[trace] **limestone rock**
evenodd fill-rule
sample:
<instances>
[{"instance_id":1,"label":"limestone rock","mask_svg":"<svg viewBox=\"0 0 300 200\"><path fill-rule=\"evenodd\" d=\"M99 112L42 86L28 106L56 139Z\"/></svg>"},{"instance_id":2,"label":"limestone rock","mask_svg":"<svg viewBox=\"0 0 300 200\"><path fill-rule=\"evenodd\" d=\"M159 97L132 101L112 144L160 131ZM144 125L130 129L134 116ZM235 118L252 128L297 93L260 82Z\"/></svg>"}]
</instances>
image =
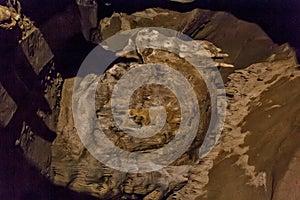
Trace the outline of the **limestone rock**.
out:
<instances>
[{"instance_id":1,"label":"limestone rock","mask_svg":"<svg viewBox=\"0 0 300 200\"><path fill-rule=\"evenodd\" d=\"M0 127L2 127L2 128L6 127L12 118L17 109L17 106L13 99L10 96L2 85L1 83L0 86L0 99L1 97L0 106Z\"/></svg>"},{"instance_id":2,"label":"limestone rock","mask_svg":"<svg viewBox=\"0 0 300 200\"><path fill-rule=\"evenodd\" d=\"M133 121L137 124L144 126L149 124L149 107L153 104L164 105L168 114L167 119L167 123L162 130L152 137L140 139L141 138L134 138L118 128L112 116L111 99L112 91L117 82L126 72L136 68L140 62L145 64L150 63L166 63L170 67L180 72L190 83L196 92L201 115L205 120L200 121L197 135L193 143L187 152L169 166L164 169L154 172L136 174L117 171L109 168L95 159L86 149L83 145L77 133L73 119L72 102L72 95L86 97L89 85L93 83L98 77L92 74L88 75L81 80L81 88L77 94L73 94L73 80L66 80L63 90L62 96L60 116L58 122L58 135L52 146L52 159L51 163L52 175L52 181L57 184L67 186L74 190L89 193L100 198L114 198L121 197L125 199L143 198L163 199L166 194L181 188L187 180L189 168L192 163L197 163L199 147L203 141L204 134L208 127L208 119L210 116L210 112L209 108L211 103L206 86L199 73L188 62L176 55L162 50L149 49L144 51L137 51L138 56L138 60L127 63L116 63L113 67L109 69L101 76L99 86L96 93L96 104L97 116L102 129L106 135L116 146L131 152L137 151L146 152L150 152L168 143L174 136L180 122L180 109L178 101L172 92L166 88L158 85L152 84L144 86L134 92L130 105L130 114ZM206 47L211 54L206 54L214 57L214 52L217 48L212 44L206 41ZM83 119L87 117L86 113L91 114L86 110L77 114ZM93 133L90 137L98 134L96 130L91 129ZM159 191L158 196L152 197ZM95 141L100 143L95 136ZM136 74L138 77L142 74ZM133 77L133 81L137 78Z\"/></svg>"},{"instance_id":3,"label":"limestone rock","mask_svg":"<svg viewBox=\"0 0 300 200\"><path fill-rule=\"evenodd\" d=\"M268 199L274 194L278 196L283 194L275 193L272 186L277 184L283 172L276 168L276 163L269 160L282 158L283 154L277 154L272 145L281 145L286 138L292 138L291 132L286 132L281 136L274 137L262 136L262 142L257 142L254 137L255 132L245 128L255 120L249 116L256 115L256 108L264 105L262 100L268 91L272 91L271 97L278 91L277 87L284 80L288 82L286 86L297 83L299 79L295 55L292 49L287 45L278 46L271 41L260 28L255 25L238 20L226 13L197 10L187 13L180 13L159 9L150 9L146 11L129 15L116 13L110 18L103 19L100 26L105 39L119 31L137 27L154 26L161 26L185 32L197 39L204 39L208 40L207 46L216 62L223 63L225 67L226 61L235 65L234 69L228 71L221 69L221 73L228 78L226 89L228 103L225 126L220 140L210 153L198 162L195 156L195 151L204 139L201 132L207 128L208 121L203 122L195 142L186 154L171 165L157 172L138 174L125 173L108 168L91 156L82 144L74 126L70 98L72 94L73 80L66 80L62 95L61 110L58 126L58 136L52 146L51 179L55 184L66 186L74 190L88 193L99 198L146 199L230 199L237 198L241 199ZM132 151L150 151L169 141L172 136L172 131L176 126L176 119L179 113L169 110L175 115L167 119L171 122L165 131L166 138L159 135L153 140L147 140L141 145L136 138L132 139L117 128L111 115L109 94L117 80L127 71L136 67L139 63L166 62L177 70L183 70L182 74L194 74L192 69L181 59L167 52L157 50L153 51L145 49L129 55L122 55L133 60L115 63L102 77L98 92L105 95L99 96L97 115L107 135L117 146ZM141 105L149 106L149 104L142 104L143 100L149 100L151 91L159 99L159 103L166 104L158 95L163 93L170 99L174 98L172 94L160 87L151 86L142 88L135 93L131 103L138 107L131 110L132 119L138 124L145 125L149 124L149 114ZM196 77L194 84L199 91L197 94L203 110L209 106L206 91L201 78ZM228 58L216 56L219 52L214 43L228 54ZM176 110L176 101L168 100L170 108ZM256 151L266 146L274 151ZM86 85L96 78L91 76L86 79ZM289 152L296 148L295 143L287 148ZM281 104L275 104L271 109L281 109ZM223 25L228 24L239 24L233 27ZM240 193L232 192L239 188ZM210 113L201 113L208 117ZM265 152L264 157L257 156ZM277 188L285 187L282 183ZM260 159L267 158L268 162ZM285 177L291 176L287 173Z\"/></svg>"},{"instance_id":4,"label":"limestone rock","mask_svg":"<svg viewBox=\"0 0 300 200\"><path fill-rule=\"evenodd\" d=\"M39 74L48 63L52 60L54 56L50 48L39 29L35 28L31 34L26 38L24 38L21 42L21 46L23 50L23 51L36 74Z\"/></svg>"},{"instance_id":5,"label":"limestone rock","mask_svg":"<svg viewBox=\"0 0 300 200\"><path fill-rule=\"evenodd\" d=\"M162 50L144 49L125 55L105 72L97 89L97 96L97 105L87 105L97 107L97 116L109 138L119 147L131 151L151 152L167 143L174 137L180 116L178 103L173 93L165 88L153 85L142 87L134 93L131 103L130 116L137 125L144 126L150 123L150 113L148 108L153 103L164 104L170 114L167 119L168 123L161 132L151 139L132 138L117 128L111 113L110 94L115 83L128 71L135 68L140 64L151 63L166 63L186 76L195 88L200 107L202 118L196 139L186 153L170 165L158 171L146 173L127 173L112 169L95 159L83 145L77 133L74 123L72 107L72 101L74 79L65 79L62 89L62 77L53 77L47 69L44 75L45 97L49 102L52 113L46 113L40 110L36 113L57 136L53 143L45 140L36 133L25 122L21 136L17 142L24 152L25 157L34 163L37 168L55 184L102 199L239 199L247 200L258 199L281 199L285 197L297 199L298 156L299 118L299 91L300 75L295 53L288 44L277 46L257 25L238 20L230 14L197 9L186 13L181 13L157 8L131 14L116 13L100 22L99 27L105 39L122 30L127 30L138 27L147 27L152 26L170 28L187 34L205 44L215 62L220 66L223 77L227 79L226 92L228 103L224 128L219 141L212 150L202 160L197 157L209 120L211 103L204 82L183 58ZM78 95L87 95L87 87L99 77L92 74L83 79L83 88ZM87 116L87 112L81 112L83 118ZM92 134L97 135L97 130L93 130ZM291 187L294 191L285 192Z\"/></svg>"}]
</instances>

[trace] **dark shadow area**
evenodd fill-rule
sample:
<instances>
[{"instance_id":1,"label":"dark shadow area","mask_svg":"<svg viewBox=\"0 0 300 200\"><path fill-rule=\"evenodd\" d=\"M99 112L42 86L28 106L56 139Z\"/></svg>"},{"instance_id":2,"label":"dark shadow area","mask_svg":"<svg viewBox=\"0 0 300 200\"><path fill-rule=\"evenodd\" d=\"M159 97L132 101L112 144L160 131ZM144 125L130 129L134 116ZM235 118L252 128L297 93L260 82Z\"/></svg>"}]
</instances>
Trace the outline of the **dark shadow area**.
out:
<instances>
[{"instance_id":1,"label":"dark shadow area","mask_svg":"<svg viewBox=\"0 0 300 200\"><path fill-rule=\"evenodd\" d=\"M0 69L0 81L8 93L12 98L17 105L18 108L13 118L7 127L11 137L13 137L13 139L17 139L18 134L20 134L22 127L22 122L24 121L28 123L37 134L46 140L51 142L56 138L56 134L48 128L42 120L38 117L36 113L38 109L39 109L47 113L51 112L51 110L46 99L45 99L43 90L40 84L40 80L33 70L30 65L27 61L20 48L16 48L16 53L11 54L10 57L7 57L2 60L2 66L6 66ZM11 57L16 58L11 60ZM12 128L10 131L10 126Z\"/></svg>"},{"instance_id":2,"label":"dark shadow area","mask_svg":"<svg viewBox=\"0 0 300 200\"><path fill-rule=\"evenodd\" d=\"M68 39L64 46L64 49L63 49L61 54L55 58L58 67L58 71L62 74L63 78L68 78L75 77L77 73L79 68L86 57L90 52L96 45L88 42L85 40L82 34L77 34L72 37L72 38Z\"/></svg>"},{"instance_id":3,"label":"dark shadow area","mask_svg":"<svg viewBox=\"0 0 300 200\"><path fill-rule=\"evenodd\" d=\"M25 159L20 148L15 145L15 140L19 138L22 129L23 121L26 121L33 131L46 140L52 142L57 134L50 130L36 114L37 109L41 109L45 112L50 112L49 105L43 95L43 89L40 84L40 77L36 75L30 65L27 61L21 49L14 42L14 46L6 51L3 50L1 56L0 81L9 94L17 104L18 108L12 119L6 128L0 129L0 157L1 161L0 168L0 199L19 200L39 199L48 200L82 199L91 200L96 199L88 195L71 191L63 187L55 186Z\"/></svg>"},{"instance_id":4,"label":"dark shadow area","mask_svg":"<svg viewBox=\"0 0 300 200\"><path fill-rule=\"evenodd\" d=\"M11 132L7 132L7 130L0 129L1 140L0 141L0 157L1 161L0 170L0 199L11 200L64 200L68 199L81 200L92 200L97 199L88 195L68 190L63 187L54 186L51 182L41 175L23 156L21 150L14 146L14 141L12 141Z\"/></svg>"}]
</instances>

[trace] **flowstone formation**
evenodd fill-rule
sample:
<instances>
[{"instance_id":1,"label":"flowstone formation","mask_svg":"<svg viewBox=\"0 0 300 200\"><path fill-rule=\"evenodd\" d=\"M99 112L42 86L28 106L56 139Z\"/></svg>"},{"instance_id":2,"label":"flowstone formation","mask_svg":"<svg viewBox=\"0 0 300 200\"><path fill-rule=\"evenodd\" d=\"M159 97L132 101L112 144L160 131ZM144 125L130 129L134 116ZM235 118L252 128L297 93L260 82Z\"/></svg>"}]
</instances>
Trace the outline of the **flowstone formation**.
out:
<instances>
[{"instance_id":1,"label":"flowstone formation","mask_svg":"<svg viewBox=\"0 0 300 200\"><path fill-rule=\"evenodd\" d=\"M43 100L47 102L48 112L32 104L35 122L42 121L45 126L36 126L29 116L22 121L21 135L15 142L17 148L21 148L25 157L33 163L42 174L55 184L102 199L240 199L244 200L261 199L297 199L299 171L297 167L299 151L299 100L300 96L298 88L300 81L299 67L293 50L287 43L278 47L257 25L239 20L227 13L196 9L190 12L182 13L156 8L130 14L114 13L111 17L102 19L98 25L84 16L79 20L75 20L77 15L69 10L56 16L53 20L63 24L63 19L70 19L74 24L67 21L65 25L70 27L63 37L56 41L56 47L66 43L77 30L77 25L74 21L82 22L89 21L81 30L86 40L96 43L102 38L106 39L118 32L140 27L162 27L172 29L188 35L205 47L209 55L219 67L224 80L227 99L226 120L220 138L209 153L205 157L199 158L199 149L203 142L211 114L211 101L206 85L202 78L184 58L185 53L180 51L176 54L151 48L139 49L130 53L118 54L121 58L114 62L100 78L100 82L97 89L95 106L97 118L106 135L115 145L128 151L150 152L170 142L176 134L180 121L180 106L174 94L167 88L154 84L141 87L135 91L130 101L130 117L139 127L151 124L149 108L153 104L164 105L167 111L167 123L160 132L150 138L132 138L119 129L114 120L111 110L111 94L114 86L125 73L143 64L156 63L164 63L183 74L192 85L197 97L200 108L201 119L196 137L189 149L178 159L163 169L154 172L142 173L127 173L111 169L93 157L84 146L78 135L73 118L72 102L74 78L63 79L55 67L53 53L47 43L41 31L34 27L21 37L20 49L27 61L27 65L37 77L33 85L38 87ZM1 102L8 107L1 106L0 125L6 127L23 105L17 96L12 96L7 84L0 88ZM83 78L82 89L77 95L84 97L90 85L98 76L91 74ZM6 12L7 8L0 7L0 15L5 17L4 21L10 20ZM86 11L84 1L77 1L77 5L84 5L79 9L81 14ZM42 30L50 31L51 19ZM32 81L24 80L28 87L37 89L31 85ZM82 118L88 116L86 112L81 112ZM55 133L55 141L53 135L49 138L48 133ZM94 31L102 35L90 35ZM15 8L11 12L18 13ZM11 15L15 20L17 15ZM197 52L187 52L192 55ZM288 191L289 186L294 191Z\"/></svg>"},{"instance_id":2,"label":"flowstone formation","mask_svg":"<svg viewBox=\"0 0 300 200\"><path fill-rule=\"evenodd\" d=\"M232 188L239 187L242 192L238 195L240 199L249 199L255 198L269 199L273 194L273 186L283 172L274 180L272 176L271 162L263 167L256 168L257 163L253 163L248 152L266 143L247 143L247 138L252 134L242 130L247 118L259 104L261 96L268 90L283 80L293 81L298 79L297 62L293 50L287 45L277 46L255 25L238 21L228 14L197 10L184 14L158 9L149 10L129 15L115 13L111 18L103 20L101 24L104 39L121 30L127 30L133 27L157 25L182 30L196 38L204 38L219 45L222 50L226 49L227 57L211 43L203 41L217 65L221 66L221 71L226 81L226 92L228 103L225 125L219 142L206 157L199 160L196 155L203 140L203 131L207 129L208 121L202 121L197 138L189 150L178 160L162 170L156 172L137 174L124 173L107 168L90 155L82 145L77 135L72 119L71 104L68 99L72 96L73 80L67 80L63 90L63 99L58 128L59 134L53 146L52 163L53 175L52 179L56 184L68 186L77 191L87 192L100 198L149 199L223 199L234 198L237 194L232 192ZM171 115L167 117L170 124L160 133L150 140L145 140L133 139L118 129L112 117L109 98L114 85L125 72L143 63L162 62L167 63L175 69L180 71L188 77L194 75L193 71L183 59L168 52L150 49L146 49L128 54L124 54L125 58L106 71L101 80L98 93L98 114L99 122L109 138L118 146L130 151L149 151L169 142L172 137L172 132L178 125L178 104L168 89L154 85L142 87L134 93L131 102L131 117L137 124L144 125L149 124L149 113L146 108L153 102L164 104ZM199 100L199 105L203 106L201 110L210 107L207 92L200 77L191 78L196 89ZM236 33L231 33L225 37L225 41L221 40L217 27L222 31L229 31L219 24L223 19L229 23L237 23L249 30L254 28L255 32L247 33L237 26ZM247 38L252 39L248 47L236 41L232 42L226 41L234 38L241 41ZM272 138L269 142L273 144L281 143L285 135L281 138ZM90 75L86 80L87 86L96 78ZM274 152L265 157L281 158ZM175 21L169 20L163 25L161 19L169 17ZM182 14L184 23L175 23ZM220 180L228 189L222 189ZM249 57L249 47L254 53ZM210 112L200 113L208 117ZM233 176L227 175L227 169ZM163 92L167 101L161 96ZM83 96L86 89L82 88ZM233 63L235 71L231 69ZM223 180L222 176L228 177ZM229 170L233 167L235 171Z\"/></svg>"},{"instance_id":3,"label":"flowstone formation","mask_svg":"<svg viewBox=\"0 0 300 200\"><path fill-rule=\"evenodd\" d=\"M199 125L196 137L188 151L170 165L160 170L146 173L128 173L110 169L98 161L86 150L78 136L72 116L72 103L67 99L72 96L73 80L69 80L63 91L62 109L59 118L58 135L53 145L52 164L54 184L66 185L75 190L89 193L100 198L147 199L163 199L169 194L181 188L189 179L189 170L193 164L197 163L199 159L199 150L207 130L211 113L211 100L204 81L201 76L192 65L183 58L189 53L195 56L209 56L213 59L218 58L216 65L231 67L231 65L221 62L221 56L227 56L211 43L206 41L197 41L205 48L201 51L188 51L189 47L176 55L167 51L148 48L137 50L128 54L123 54L123 59L136 58L128 62L118 62L101 76L99 86L96 93L96 105L98 122L108 138L118 147L131 152L140 151L149 153L169 143L174 137L179 127L181 120L180 106L173 92L163 86L152 84L143 86L134 92L130 102L130 116L135 123L143 126L150 125L149 108L152 104L165 106L167 114L167 121L161 131L149 138L134 138L118 128L112 115L111 98L113 89L120 78L127 72L148 63L166 64L170 67L180 72L191 84L196 92L202 120ZM75 95L84 98L89 95L88 88L97 79L97 75L89 74L80 81L80 90ZM169 41L174 48L181 45L180 40L170 36L164 36L164 40L157 38L157 44ZM85 121L92 114L82 110L77 115ZM98 130L94 130L94 139L101 149L101 141L97 141ZM92 174L98 174L96 179ZM157 159L157 163L164 162ZM126 46L124 50L130 47Z\"/></svg>"},{"instance_id":4,"label":"flowstone formation","mask_svg":"<svg viewBox=\"0 0 300 200\"><path fill-rule=\"evenodd\" d=\"M265 164L265 170L255 168L261 161L249 163L250 158L248 152L253 148L264 148L264 142L269 143L270 147L278 145L284 140L290 136L288 135L271 139L260 138L260 136L252 143L245 142L248 136L254 134L243 129L244 125L248 123L247 118L254 111L256 106L262 105L262 94L267 91L275 85L283 81L291 82L295 81L298 82L300 74L296 67L297 63L295 58L295 54L288 45L284 45L277 48L277 53L272 55L266 62L254 64L242 70L237 70L228 77L229 81L226 85L228 100L227 116L223 131L219 142L211 152L202 160L202 164L194 165L191 170L191 175L189 181L182 190L176 192L173 196L179 199L189 196L192 199L198 198L199 199L206 197L205 199L226 199L236 197L240 199L252 199L253 197L265 199L269 199L273 194L273 190L274 178L272 174L272 166L277 164L270 162ZM274 154L265 155L265 159L279 159L281 155L271 152ZM231 183L224 186L220 186L219 180L222 176L226 177L226 182ZM232 188L238 188L241 192L237 194L231 191ZM279 105L272 105L272 101L269 109L275 108ZM296 145L291 145L289 149L295 149ZM228 168L234 167L234 172ZM263 142L257 142L260 140L266 140ZM217 192L214 188L218 188ZM244 86L247 82L247 87ZM269 115L270 119L273 116Z\"/></svg>"}]
</instances>

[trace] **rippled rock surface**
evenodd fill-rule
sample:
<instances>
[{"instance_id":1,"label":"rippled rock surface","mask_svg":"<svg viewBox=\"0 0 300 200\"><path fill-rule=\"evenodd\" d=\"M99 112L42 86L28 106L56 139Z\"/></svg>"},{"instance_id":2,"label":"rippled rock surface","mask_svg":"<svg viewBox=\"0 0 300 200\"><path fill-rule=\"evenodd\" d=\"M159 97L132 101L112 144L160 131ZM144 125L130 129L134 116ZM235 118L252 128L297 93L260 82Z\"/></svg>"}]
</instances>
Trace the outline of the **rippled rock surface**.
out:
<instances>
[{"instance_id":1,"label":"rippled rock surface","mask_svg":"<svg viewBox=\"0 0 300 200\"><path fill-rule=\"evenodd\" d=\"M184 13L161 9L148 9L130 15L122 13L114 13L110 18L106 18L101 21L98 28L102 33L102 37L106 39L122 30L151 26L169 28L186 34L198 41L204 41L211 56L217 64L224 79L227 99L226 121L219 141L209 154L199 160L197 155L209 122L211 104L204 81L182 57L164 51L147 49L124 55L109 68L102 77L98 88L98 95L96 100L97 116L107 136L119 147L131 151L151 151L169 142L175 135L174 131L178 128L179 106L174 94L164 87L153 85L142 87L133 94L130 114L135 123L142 126L150 124L148 107L153 103L165 105L168 115L167 120L168 124L156 135L150 139L133 139L118 129L110 111L110 94L118 79L128 71L143 63L162 62L181 72L192 84L196 92L202 118L196 138L189 150L169 166L158 171L138 174L122 172L107 167L95 159L85 148L79 138L74 124L72 108L72 101L74 78L64 80L62 89L62 77L50 77L45 89L45 97L50 103L53 114L38 112L39 116L58 135L53 142L44 140L26 124L24 124L21 136L16 143L21 146L26 157L53 183L79 192L83 192L100 199L239 199L247 200L258 199L281 199L285 197L297 199L298 177L300 173L297 167L298 162L299 112L299 68L294 51L287 43L278 47L257 25L239 20L227 13L196 9L190 12ZM5 124L9 119L10 113L5 115L1 123ZM86 89L94 76L85 79ZM12 108L11 113L16 109L11 102ZM48 80L48 71L44 81ZM291 194L290 186L293 190Z\"/></svg>"},{"instance_id":2,"label":"rippled rock surface","mask_svg":"<svg viewBox=\"0 0 300 200\"><path fill-rule=\"evenodd\" d=\"M76 132L74 125L70 99L72 95L73 79L66 80L62 94L61 109L58 126L58 136L52 145L51 179L56 184L67 186L76 191L85 192L100 198L147 199L201 199L205 197L209 199L227 199L231 198L248 199L258 198L263 199L269 199L274 193L274 185L283 172L274 175L272 170L277 170L275 163L259 160L259 154L266 152L262 159L280 159L282 155L270 150L261 150L270 143L270 148L275 150L274 145L280 145L285 139L290 137L291 132L286 132L280 137L268 138L267 134L260 139L254 140L256 132L249 130L249 124L254 123L257 108L269 104L269 108L263 109L264 114L282 106L263 99L268 92L277 90L278 84L296 84L299 80L299 74L296 68L297 64L293 50L288 45L278 46L271 41L257 25L238 20L226 13L201 10L195 10L189 13L180 13L158 9L148 9L148 10L130 15L116 13L110 18L104 19L101 23L103 37L106 38L121 30L128 30L132 28L147 26L161 26L181 31L197 39L206 39L221 48L228 56L220 61L216 57L215 62L233 64L235 69L221 68L221 74L227 79L226 88L228 103L226 121L220 140L213 150L204 158L196 163L195 153L203 138L202 131L207 129L208 120L202 121L197 138L189 151L171 165L157 172L138 174L125 173L108 168L92 157L82 144ZM145 125L149 124L149 114L146 108L154 101L167 106L169 125L152 139L136 141L121 132L114 123L110 109L110 94L114 85L123 74L142 62L165 62L187 76L194 74L193 69L182 59L170 53L156 50L155 52L147 50L138 55L125 55L136 60L117 63L102 76L98 92L105 95L98 96L98 117L107 135L118 146L131 151L150 151L170 141L177 126L177 120L179 115L177 102L172 93L162 87L153 85L141 88L134 93L131 103L133 107L130 113L133 120L138 124ZM206 88L201 78L196 76L193 83L196 89L202 116L209 117L209 112L204 112L210 104ZM239 188L240 193L235 193L233 188ZM289 152L297 147L291 144ZM209 51L214 52L212 47ZM227 27L232 24L236 26Z\"/></svg>"}]
</instances>

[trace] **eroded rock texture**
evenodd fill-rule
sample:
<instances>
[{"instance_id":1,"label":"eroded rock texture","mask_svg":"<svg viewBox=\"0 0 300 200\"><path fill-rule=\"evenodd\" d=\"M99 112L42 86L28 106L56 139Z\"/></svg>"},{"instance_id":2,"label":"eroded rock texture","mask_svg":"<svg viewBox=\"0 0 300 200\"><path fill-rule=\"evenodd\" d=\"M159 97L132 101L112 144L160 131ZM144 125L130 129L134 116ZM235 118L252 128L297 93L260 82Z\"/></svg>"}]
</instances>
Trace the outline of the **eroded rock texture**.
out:
<instances>
[{"instance_id":1,"label":"eroded rock texture","mask_svg":"<svg viewBox=\"0 0 300 200\"><path fill-rule=\"evenodd\" d=\"M230 14L197 9L187 13L182 13L160 9L149 9L129 15L122 13L114 13L112 17L103 19L98 26L105 40L119 31L151 26L169 28L182 32L197 40L206 40L207 48L215 62L221 67L220 71L226 83L227 107L225 126L219 141L207 156L199 160L197 154L209 121L211 103L204 82L187 62L179 56L164 51L147 49L135 52L116 62L101 78L101 83L98 88L99 94L106 94L97 96L97 116L107 135L117 146L132 151L150 151L167 143L171 140L178 125L179 112L178 103L172 92L160 86L154 85L145 86L136 91L132 97L130 115L137 124L144 125L149 124L149 112L146 108L152 103L164 104L169 113L167 126L152 139L133 139L118 129L113 120L110 109L110 94L115 83L127 71L142 63L163 62L185 75L191 82L197 94L202 119L196 139L191 147L183 156L167 167L156 172L136 174L122 172L108 168L93 157L84 147L79 138L74 124L72 108L72 101L74 78L66 79L63 86L61 77L45 78L50 82L45 89L45 97L50 103L53 114L38 113L49 128L58 134L53 143L36 135L26 123L20 138L17 142L22 148L26 157L33 161L40 171L54 183L79 192L84 192L100 199L250 199L297 199L298 177L300 173L297 167L298 162L299 112L299 69L293 49L287 43L278 47L257 25L238 20ZM92 75L85 78L86 88L96 78ZM220 49L229 57L218 56ZM81 94L85 95L84 87ZM231 63L234 67L228 68ZM60 109L58 103L60 99Z\"/></svg>"},{"instance_id":2,"label":"eroded rock texture","mask_svg":"<svg viewBox=\"0 0 300 200\"><path fill-rule=\"evenodd\" d=\"M197 135L193 143L187 152L169 166L161 170L154 172L136 174L117 171L109 168L100 163L86 150L77 134L73 119L72 104L72 100L73 80L68 80L65 84L63 91L62 107L59 120L58 129L58 135L52 147L53 152L52 157L53 181L58 184L67 185L71 188L79 191L91 193L95 196L102 198L119 198L130 199L134 198L159 199L163 199L170 193L181 188L187 182L189 171L192 165L197 163L199 148L207 131L210 115L210 106L211 102L209 96L205 83L198 72L185 60L177 55L162 50L148 49L144 49L136 52L137 56L131 55L129 56L139 58L135 62L123 63L117 63L102 76L96 95L96 105L97 113L101 127L106 134L115 145L128 151L133 151L150 152L159 148L168 143L173 139L180 124L180 109L178 101L174 95L169 89L162 86L153 84L147 85L135 91L131 99L130 108L131 106L130 115L134 122L142 126L149 125L150 121L149 116L149 107L153 104L164 105L168 114L166 123L162 130L152 137L140 139L132 137L120 130L114 121L111 111L111 96L113 88L119 79L128 71L138 67L139 63L165 63L170 67L180 72L191 84L196 92L201 116L204 120L200 121ZM88 95L88 87L97 79L96 75L90 74L83 78L80 84L82 88L75 95L84 98ZM203 42L212 57L218 54L217 48L208 42ZM78 114L85 121L88 117L85 109ZM93 130L91 137L98 134L97 130ZM101 141L95 141L99 143L101 150ZM196 52L190 52L196 55Z\"/></svg>"},{"instance_id":3,"label":"eroded rock texture","mask_svg":"<svg viewBox=\"0 0 300 200\"><path fill-rule=\"evenodd\" d=\"M206 129L207 121L202 122L197 139L192 148L178 160L164 169L153 173L135 174L125 173L109 169L92 157L81 144L76 132L72 118L71 105L70 99L72 94L73 80L67 80L64 86L63 93L62 107L59 120L58 135L52 147L52 160L51 167L53 171L52 179L54 183L67 186L72 189L88 193L100 198L147 199L228 199L270 199L274 194L275 188L286 187L281 184L275 187L285 172L278 169L276 162L271 160L281 160L283 155L275 151L283 144L286 139L291 137L292 132L286 131L283 135L271 138L262 132L263 136L259 137L257 132L245 127L258 127L254 119L248 119L252 115L257 116L256 109L264 113L282 106L269 100L266 109L257 109L264 105L264 95L271 90L277 91L278 84L296 84L299 80L299 74L297 70L297 63L293 50L287 45L277 46L255 25L240 21L225 13L216 13L208 11L198 10L183 14L159 9L149 9L149 10L131 15L121 14L114 14L111 18L103 20L101 24L104 39L121 30L146 26L161 26L181 31L188 34L196 39L206 39L214 43L230 56L224 60L235 65L236 71L221 68L222 75L228 78L226 85L226 91L228 98L228 105L224 130L218 143L212 151L204 158L198 161L193 150L202 142L201 131ZM185 74L194 74L192 69L188 67L183 60L167 52L146 50L139 55L129 55L137 61L117 63L104 74L99 90L105 96L99 96L100 107L98 111L98 116L109 137L120 147L130 150L150 151L169 141L173 130L176 126L176 118L180 115L176 111L176 101L172 95L162 87L154 86L143 87L133 95L131 114L136 123L146 126L149 122L149 114L146 109L138 106L150 106L145 99L152 98L167 106L172 115L168 116L169 127L157 135L154 140L144 140L142 146L121 132L115 125L111 116L109 96L113 86L123 73L135 67L135 63L148 62L165 62ZM203 82L198 77L193 84L196 88L199 101L205 110L209 105ZM293 152L297 145L293 144L288 146L289 152ZM164 93L167 101L158 94ZM231 29L223 24L233 25ZM201 113L209 117L209 113ZM163 133L168 136L162 138ZM221 62L216 57L216 62ZM272 118L271 114L266 118ZM287 174L285 178L291 176Z\"/></svg>"}]
</instances>

